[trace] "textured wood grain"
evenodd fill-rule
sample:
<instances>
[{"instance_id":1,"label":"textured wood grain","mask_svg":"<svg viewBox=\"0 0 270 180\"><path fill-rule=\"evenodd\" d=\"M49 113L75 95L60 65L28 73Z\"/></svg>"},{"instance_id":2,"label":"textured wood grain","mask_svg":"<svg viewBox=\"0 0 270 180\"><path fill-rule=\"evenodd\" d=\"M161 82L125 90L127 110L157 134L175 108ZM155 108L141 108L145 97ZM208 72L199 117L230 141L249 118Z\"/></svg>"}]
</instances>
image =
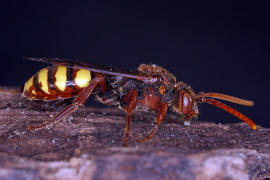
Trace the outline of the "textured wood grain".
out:
<instances>
[{"instance_id":1,"label":"textured wood grain","mask_svg":"<svg viewBox=\"0 0 270 180\"><path fill-rule=\"evenodd\" d=\"M135 113L132 118L130 143L128 147L121 147L125 125L125 113L113 108L81 108L67 119L54 125L49 128L31 132L26 129L27 125L40 123L54 116L57 111L46 111L34 108L24 99L16 95L0 94L0 179L130 179L227 179L265 179L270 178L270 129L259 127L255 132L245 123L220 125L208 122L192 121L189 126L184 126L184 122L173 115L168 115L154 138L149 142L140 144L133 141L136 137L143 137L150 131L155 115L147 113ZM61 110L59 106L56 110Z\"/></svg>"}]
</instances>

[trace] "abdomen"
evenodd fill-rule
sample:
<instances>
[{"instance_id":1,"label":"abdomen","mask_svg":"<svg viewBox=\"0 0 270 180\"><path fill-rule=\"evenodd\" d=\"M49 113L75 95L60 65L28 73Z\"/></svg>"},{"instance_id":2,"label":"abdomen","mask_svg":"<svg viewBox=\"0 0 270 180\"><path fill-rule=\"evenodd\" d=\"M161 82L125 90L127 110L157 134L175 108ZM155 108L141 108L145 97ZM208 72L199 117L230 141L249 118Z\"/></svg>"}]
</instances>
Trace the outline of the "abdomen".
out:
<instances>
[{"instance_id":1,"label":"abdomen","mask_svg":"<svg viewBox=\"0 0 270 180\"><path fill-rule=\"evenodd\" d=\"M75 96L84 88L89 84L92 78L89 70L77 68L72 68L61 65L54 66L48 67L41 70L31 77L24 85L23 91L23 95L27 98L31 100L53 100L67 98L71 98Z\"/></svg>"}]
</instances>

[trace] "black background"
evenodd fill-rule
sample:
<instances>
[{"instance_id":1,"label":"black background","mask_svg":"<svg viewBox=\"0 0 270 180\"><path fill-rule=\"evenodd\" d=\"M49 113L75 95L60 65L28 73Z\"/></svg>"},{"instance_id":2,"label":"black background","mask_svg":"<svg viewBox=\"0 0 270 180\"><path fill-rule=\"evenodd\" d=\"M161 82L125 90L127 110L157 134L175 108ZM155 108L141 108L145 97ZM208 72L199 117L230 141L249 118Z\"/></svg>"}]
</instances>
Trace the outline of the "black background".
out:
<instances>
[{"instance_id":1,"label":"black background","mask_svg":"<svg viewBox=\"0 0 270 180\"><path fill-rule=\"evenodd\" d=\"M134 69L141 63L153 63L163 66L174 74L178 80L187 82L196 92L203 91L213 91L253 100L255 101L255 107L245 107L227 103L247 115L258 124L270 128L269 113L269 82L270 36L269 9L267 4L244 1L240 2L179 1L175 3L163 1L144 1L140 2L130 1L93 1L86 3L79 3L63 1L45 1L41 2L31 1L10 1L6 3L1 2L0 16L1 14L0 52L1 68L0 75L1 79L0 84L5 85L21 86L30 76L41 68L44 64L23 60L22 56L67 58L87 61L97 64L110 65L127 69ZM205 120L226 123L241 121L210 105L200 105L200 120Z\"/></svg>"}]
</instances>

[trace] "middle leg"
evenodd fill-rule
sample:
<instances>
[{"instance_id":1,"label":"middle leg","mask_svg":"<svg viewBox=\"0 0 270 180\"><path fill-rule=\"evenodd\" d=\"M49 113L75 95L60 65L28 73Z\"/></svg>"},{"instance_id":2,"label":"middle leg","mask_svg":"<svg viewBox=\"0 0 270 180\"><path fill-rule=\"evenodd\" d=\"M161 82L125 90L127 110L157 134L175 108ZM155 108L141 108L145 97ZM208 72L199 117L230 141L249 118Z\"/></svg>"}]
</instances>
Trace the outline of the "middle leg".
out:
<instances>
[{"instance_id":1,"label":"middle leg","mask_svg":"<svg viewBox=\"0 0 270 180\"><path fill-rule=\"evenodd\" d=\"M135 90L131 90L131 92L130 90L124 98L124 101L127 102L127 105L125 109L126 111L126 126L125 131L124 140L122 145L125 146L129 145L128 144L128 142L130 127L131 115L135 108L136 108L137 98L137 91Z\"/></svg>"}]
</instances>

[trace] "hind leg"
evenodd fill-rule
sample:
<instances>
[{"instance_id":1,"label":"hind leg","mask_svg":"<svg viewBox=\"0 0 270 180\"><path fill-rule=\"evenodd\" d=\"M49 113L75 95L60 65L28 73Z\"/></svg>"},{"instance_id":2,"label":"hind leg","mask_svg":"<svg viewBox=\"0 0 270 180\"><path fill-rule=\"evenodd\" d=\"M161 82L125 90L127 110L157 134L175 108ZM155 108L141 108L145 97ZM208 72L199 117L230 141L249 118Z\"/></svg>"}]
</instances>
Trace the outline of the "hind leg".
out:
<instances>
[{"instance_id":1,"label":"hind leg","mask_svg":"<svg viewBox=\"0 0 270 180\"><path fill-rule=\"evenodd\" d=\"M36 130L44 128L61 120L65 118L69 115L76 111L80 105L84 105L83 104L88 98L96 86L100 83L105 81L104 77L101 75L99 75L92 80L87 87L83 89L73 101L73 103L68 106L62 111L55 116L54 118L47 121L43 123L36 126L28 126L28 129L31 130Z\"/></svg>"}]
</instances>

